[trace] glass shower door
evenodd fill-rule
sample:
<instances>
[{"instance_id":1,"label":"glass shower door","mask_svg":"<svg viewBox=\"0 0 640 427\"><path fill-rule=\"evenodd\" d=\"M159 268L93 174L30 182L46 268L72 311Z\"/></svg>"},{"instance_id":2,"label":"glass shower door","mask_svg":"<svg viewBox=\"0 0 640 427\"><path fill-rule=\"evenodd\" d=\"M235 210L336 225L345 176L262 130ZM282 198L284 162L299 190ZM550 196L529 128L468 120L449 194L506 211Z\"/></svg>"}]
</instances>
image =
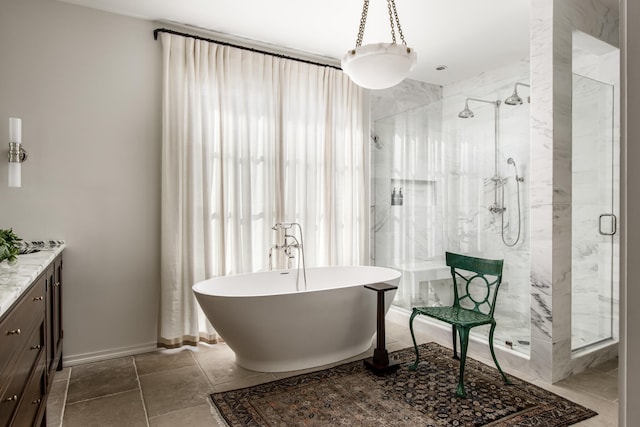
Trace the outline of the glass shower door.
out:
<instances>
[{"instance_id":1,"label":"glass shower door","mask_svg":"<svg viewBox=\"0 0 640 427\"><path fill-rule=\"evenodd\" d=\"M579 75L573 74L572 123L572 222L572 311L571 315L572 337L572 351L578 350L614 338L614 285L617 281L614 259L616 255L617 230L615 200L616 189L614 153L615 148L614 129L614 89L612 85Z\"/></svg>"}]
</instances>

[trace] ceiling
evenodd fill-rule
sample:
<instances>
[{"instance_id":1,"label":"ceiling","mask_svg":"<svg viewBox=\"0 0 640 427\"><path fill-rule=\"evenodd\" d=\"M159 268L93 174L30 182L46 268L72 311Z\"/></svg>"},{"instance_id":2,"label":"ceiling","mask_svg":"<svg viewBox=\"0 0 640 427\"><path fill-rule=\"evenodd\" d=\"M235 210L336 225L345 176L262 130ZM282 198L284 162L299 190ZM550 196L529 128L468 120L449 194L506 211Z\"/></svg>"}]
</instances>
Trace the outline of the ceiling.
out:
<instances>
[{"instance_id":1,"label":"ceiling","mask_svg":"<svg viewBox=\"0 0 640 427\"><path fill-rule=\"evenodd\" d=\"M61 0L66 2L144 19L175 22L326 57L340 59L347 50L354 47L363 4L360 0L105 0ZM397 11L407 43L418 52L418 64L409 77L418 80L443 85L528 57L529 53L530 0L396 0ZM363 43L391 42L386 0L370 0L368 19ZM438 71L434 68L446 64L446 70Z\"/></svg>"}]
</instances>

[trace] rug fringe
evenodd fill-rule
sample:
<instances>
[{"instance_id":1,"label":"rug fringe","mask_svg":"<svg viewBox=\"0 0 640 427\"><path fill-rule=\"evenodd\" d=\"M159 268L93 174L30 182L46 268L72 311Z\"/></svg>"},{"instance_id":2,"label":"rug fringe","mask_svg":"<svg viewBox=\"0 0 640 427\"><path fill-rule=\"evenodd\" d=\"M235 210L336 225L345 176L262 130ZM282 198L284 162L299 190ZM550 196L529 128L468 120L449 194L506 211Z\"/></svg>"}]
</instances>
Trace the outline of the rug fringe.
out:
<instances>
[{"instance_id":1,"label":"rug fringe","mask_svg":"<svg viewBox=\"0 0 640 427\"><path fill-rule=\"evenodd\" d=\"M213 402L210 396L206 399L209 404L210 408L210 412L215 420L217 421L219 426L229 427L229 425L224 418L217 407Z\"/></svg>"}]
</instances>

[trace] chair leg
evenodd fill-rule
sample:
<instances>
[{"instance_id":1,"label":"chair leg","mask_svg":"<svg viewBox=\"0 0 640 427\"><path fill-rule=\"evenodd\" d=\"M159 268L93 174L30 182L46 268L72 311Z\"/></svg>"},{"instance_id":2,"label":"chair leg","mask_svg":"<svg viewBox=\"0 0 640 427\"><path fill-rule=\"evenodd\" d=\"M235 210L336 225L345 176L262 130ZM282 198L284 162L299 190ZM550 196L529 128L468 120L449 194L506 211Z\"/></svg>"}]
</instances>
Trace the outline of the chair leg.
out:
<instances>
[{"instance_id":1,"label":"chair leg","mask_svg":"<svg viewBox=\"0 0 640 427\"><path fill-rule=\"evenodd\" d=\"M410 330L414 346L415 353L416 357L415 362L409 366L409 370L413 371L417 369L419 361L419 353L417 343L415 337L413 326L413 322L415 317L419 314L417 310L413 309L412 313L410 317L410 323L409 321Z\"/></svg>"},{"instance_id":2,"label":"chair leg","mask_svg":"<svg viewBox=\"0 0 640 427\"><path fill-rule=\"evenodd\" d=\"M459 360L457 359L459 359L457 351L457 329L455 325L452 325L452 331L453 351L453 359Z\"/></svg>"},{"instance_id":3,"label":"chair leg","mask_svg":"<svg viewBox=\"0 0 640 427\"><path fill-rule=\"evenodd\" d=\"M489 337L489 342L491 354L495 364L503 379L506 384L512 384L501 368L497 360L494 349L493 342L493 338L494 332L496 325L494 322L491 326Z\"/></svg>"},{"instance_id":4,"label":"chair leg","mask_svg":"<svg viewBox=\"0 0 640 427\"><path fill-rule=\"evenodd\" d=\"M460 337L460 367L458 383L457 388L455 394L459 397L466 398L466 392L464 386L464 374L469 334L469 328L461 327L456 329L458 329Z\"/></svg>"}]
</instances>

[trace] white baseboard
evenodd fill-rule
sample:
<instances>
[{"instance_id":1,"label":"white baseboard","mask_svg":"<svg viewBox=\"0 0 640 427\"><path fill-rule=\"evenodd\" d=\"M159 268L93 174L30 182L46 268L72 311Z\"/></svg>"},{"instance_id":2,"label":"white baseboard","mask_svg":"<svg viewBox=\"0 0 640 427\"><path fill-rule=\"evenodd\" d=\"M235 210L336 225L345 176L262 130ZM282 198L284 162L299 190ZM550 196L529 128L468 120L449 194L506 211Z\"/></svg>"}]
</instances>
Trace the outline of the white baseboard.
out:
<instances>
[{"instance_id":1,"label":"white baseboard","mask_svg":"<svg viewBox=\"0 0 640 427\"><path fill-rule=\"evenodd\" d=\"M67 356L63 354L63 366L65 367L95 362L122 357L156 351L158 350L157 343L155 342L143 344L134 346L111 349L88 353Z\"/></svg>"}]
</instances>

